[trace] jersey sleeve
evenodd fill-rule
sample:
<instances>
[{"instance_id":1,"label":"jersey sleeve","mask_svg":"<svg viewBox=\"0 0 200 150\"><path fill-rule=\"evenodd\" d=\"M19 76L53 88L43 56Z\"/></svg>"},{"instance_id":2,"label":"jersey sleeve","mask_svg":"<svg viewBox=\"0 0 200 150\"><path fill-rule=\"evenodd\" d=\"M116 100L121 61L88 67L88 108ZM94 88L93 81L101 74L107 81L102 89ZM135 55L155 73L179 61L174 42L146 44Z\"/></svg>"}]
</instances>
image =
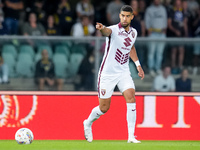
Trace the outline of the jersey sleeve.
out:
<instances>
[{"instance_id":1,"label":"jersey sleeve","mask_svg":"<svg viewBox=\"0 0 200 150\"><path fill-rule=\"evenodd\" d=\"M115 26L108 26L107 28L111 29L112 31L110 35L111 36L115 35L114 34L115 28L114 30Z\"/></svg>"},{"instance_id":2,"label":"jersey sleeve","mask_svg":"<svg viewBox=\"0 0 200 150\"><path fill-rule=\"evenodd\" d=\"M138 34L136 29L132 28L132 36L134 40L132 47L133 46L134 46L136 39Z\"/></svg>"},{"instance_id":3,"label":"jersey sleeve","mask_svg":"<svg viewBox=\"0 0 200 150\"><path fill-rule=\"evenodd\" d=\"M137 30L133 28L133 32L135 33L135 40L137 38L138 34Z\"/></svg>"}]
</instances>

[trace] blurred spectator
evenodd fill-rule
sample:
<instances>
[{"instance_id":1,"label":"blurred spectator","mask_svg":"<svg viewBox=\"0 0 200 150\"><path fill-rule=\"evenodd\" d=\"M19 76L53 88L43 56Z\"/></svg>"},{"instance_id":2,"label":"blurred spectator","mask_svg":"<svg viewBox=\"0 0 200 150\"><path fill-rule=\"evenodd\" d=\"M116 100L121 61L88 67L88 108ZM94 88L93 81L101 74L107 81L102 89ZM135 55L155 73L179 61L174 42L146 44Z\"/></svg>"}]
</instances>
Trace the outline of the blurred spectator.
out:
<instances>
[{"instance_id":1,"label":"blurred spectator","mask_svg":"<svg viewBox=\"0 0 200 150\"><path fill-rule=\"evenodd\" d=\"M34 6L32 11L36 13L38 20L38 22L43 23L45 23L45 19L46 13L43 8L44 4L44 0L35 0L34 4L32 5Z\"/></svg>"},{"instance_id":2,"label":"blurred spectator","mask_svg":"<svg viewBox=\"0 0 200 150\"><path fill-rule=\"evenodd\" d=\"M165 7L161 4L160 0L154 0L152 5L147 8L145 15L145 25L148 32L148 34L149 38L154 39L165 39L166 37L167 19L167 13ZM165 43L163 42L153 42L153 41L149 43L148 48L148 64L150 75L154 76L156 75L155 72L159 74L163 71L161 71L161 66L163 58L163 53L165 45Z\"/></svg>"},{"instance_id":3,"label":"blurred spectator","mask_svg":"<svg viewBox=\"0 0 200 150\"><path fill-rule=\"evenodd\" d=\"M92 50L93 51L88 52L86 57L83 60L81 64L79 69L79 73L81 76L81 81L79 86L78 84L79 89L77 90L83 90L90 91L94 90L94 79L95 67L94 69L95 62L94 51Z\"/></svg>"},{"instance_id":4,"label":"blurred spectator","mask_svg":"<svg viewBox=\"0 0 200 150\"><path fill-rule=\"evenodd\" d=\"M131 0L130 4L133 9L133 13L134 17L132 21L131 22L131 26L136 29L139 37L142 36L142 37L145 36L145 27L144 20L144 16L141 15L138 10L139 10L138 7L138 1L136 0Z\"/></svg>"},{"instance_id":5,"label":"blurred spectator","mask_svg":"<svg viewBox=\"0 0 200 150\"><path fill-rule=\"evenodd\" d=\"M54 19L53 15L49 15L47 19L46 31L47 35L52 36L60 35L60 31L56 25L54 23Z\"/></svg>"},{"instance_id":6,"label":"blurred spectator","mask_svg":"<svg viewBox=\"0 0 200 150\"><path fill-rule=\"evenodd\" d=\"M60 3L58 5L58 9L57 11L58 15L58 19L59 25L61 29L61 34L64 35L70 35L71 28L73 24L73 12L72 12L70 4L69 4L68 0L60 0Z\"/></svg>"},{"instance_id":7,"label":"blurred spectator","mask_svg":"<svg viewBox=\"0 0 200 150\"><path fill-rule=\"evenodd\" d=\"M195 0L187 0L188 6L189 11L193 13L194 17L196 12L197 13L199 9L199 3Z\"/></svg>"},{"instance_id":8,"label":"blurred spectator","mask_svg":"<svg viewBox=\"0 0 200 150\"><path fill-rule=\"evenodd\" d=\"M0 11L3 12L3 9L4 5L2 1L3 0L0 0Z\"/></svg>"},{"instance_id":9,"label":"blurred spectator","mask_svg":"<svg viewBox=\"0 0 200 150\"><path fill-rule=\"evenodd\" d=\"M58 9L58 5L60 2L60 0L40 0L45 2L44 3L43 8L46 14L46 16L54 14L52 15L55 15L57 13Z\"/></svg>"},{"instance_id":10,"label":"blurred spectator","mask_svg":"<svg viewBox=\"0 0 200 150\"><path fill-rule=\"evenodd\" d=\"M55 78L54 65L52 60L51 59L50 60L48 56L48 52L47 50L43 50L41 54L42 55L42 59L37 62L36 67L35 75L36 81L39 85L39 90L44 90L44 85L46 84L51 87L53 87L55 82Z\"/></svg>"},{"instance_id":11,"label":"blurred spectator","mask_svg":"<svg viewBox=\"0 0 200 150\"><path fill-rule=\"evenodd\" d=\"M131 22L131 26L137 30L138 36L138 37L142 37L140 36L144 37L145 35L145 31L144 16L140 14L138 10L139 10L138 7L138 1L136 0L131 0L130 4L133 9L133 13L134 17L132 21ZM136 49L138 49L137 53L141 64L143 66L144 64L145 56L146 52L145 54L146 51L145 48L146 48L143 44L137 43L135 45Z\"/></svg>"},{"instance_id":12,"label":"blurred spectator","mask_svg":"<svg viewBox=\"0 0 200 150\"><path fill-rule=\"evenodd\" d=\"M8 83L9 82L8 78L9 74L9 70L7 64L5 64L2 57L0 55L0 83Z\"/></svg>"},{"instance_id":13,"label":"blurred spectator","mask_svg":"<svg viewBox=\"0 0 200 150\"><path fill-rule=\"evenodd\" d=\"M101 58L103 58L103 55L105 51L106 42L105 41L101 41L101 45L99 50L101 55ZM96 30L95 35L97 37L103 37L101 32L98 30ZM95 42L91 45L93 45L94 48L95 46ZM100 62L99 61L99 63L100 63Z\"/></svg>"},{"instance_id":14,"label":"blurred spectator","mask_svg":"<svg viewBox=\"0 0 200 150\"><path fill-rule=\"evenodd\" d=\"M193 36L193 29L194 31L193 27L193 23L196 17L196 14L192 13L188 8L188 1L184 0L183 1L183 13L186 19L188 30L188 36L191 37Z\"/></svg>"},{"instance_id":15,"label":"blurred spectator","mask_svg":"<svg viewBox=\"0 0 200 150\"><path fill-rule=\"evenodd\" d=\"M80 37L85 36L89 36L93 35L95 31L95 27L90 23L90 20L88 16L82 16L81 18L81 22L77 22L77 23L73 25L71 34L73 35L71 36Z\"/></svg>"},{"instance_id":16,"label":"blurred spectator","mask_svg":"<svg viewBox=\"0 0 200 150\"><path fill-rule=\"evenodd\" d=\"M142 19L143 18L144 18L145 13L146 9L146 1L144 0L139 0L139 10L138 11Z\"/></svg>"},{"instance_id":17,"label":"blurred spectator","mask_svg":"<svg viewBox=\"0 0 200 150\"><path fill-rule=\"evenodd\" d=\"M5 5L4 9L5 17L5 23L8 29L9 34L13 34L17 35L18 33L18 26L19 22L20 12L24 7L22 0L5 0Z\"/></svg>"},{"instance_id":18,"label":"blurred spectator","mask_svg":"<svg viewBox=\"0 0 200 150\"><path fill-rule=\"evenodd\" d=\"M24 1L24 4L26 8L25 10L26 14L30 14L28 13L33 12L36 14L38 22L41 22L39 23L45 24L46 15L49 14L46 11L45 6L46 6L45 4L47 3L46 0L33 0L29 1ZM48 0L48 4L51 2ZM26 16L26 20L28 19L27 17L29 16ZM55 5L54 6L55 8Z\"/></svg>"},{"instance_id":19,"label":"blurred spectator","mask_svg":"<svg viewBox=\"0 0 200 150\"><path fill-rule=\"evenodd\" d=\"M42 24L41 24L37 22L37 18L35 13L31 12L29 15L29 22L25 23L22 30L23 30L23 35L37 36L46 35L45 30L45 29Z\"/></svg>"},{"instance_id":20,"label":"blurred spectator","mask_svg":"<svg viewBox=\"0 0 200 150\"><path fill-rule=\"evenodd\" d=\"M83 16L88 16L90 19L92 23L94 19L94 8L90 1L91 0L79 0L81 1L77 3L76 8L76 13L79 21L81 18L81 16L85 15Z\"/></svg>"},{"instance_id":21,"label":"blurred spectator","mask_svg":"<svg viewBox=\"0 0 200 150\"><path fill-rule=\"evenodd\" d=\"M165 7L167 12L167 16L169 16L169 14L171 11L172 8L173 10L173 6L171 5L171 1L173 0L164 0L164 3L163 3Z\"/></svg>"},{"instance_id":22,"label":"blurred spectator","mask_svg":"<svg viewBox=\"0 0 200 150\"><path fill-rule=\"evenodd\" d=\"M175 91L175 81L173 77L172 75L171 77L171 70L170 66L165 66L163 69L163 70L162 74L156 76L153 83L153 91L160 92L171 92Z\"/></svg>"},{"instance_id":23,"label":"blurred spectator","mask_svg":"<svg viewBox=\"0 0 200 150\"><path fill-rule=\"evenodd\" d=\"M108 26L109 25L111 25L119 23L120 19L119 21L119 14L121 7L125 4L120 0L113 0L109 3L108 3L106 11L107 17Z\"/></svg>"},{"instance_id":24,"label":"blurred spectator","mask_svg":"<svg viewBox=\"0 0 200 150\"><path fill-rule=\"evenodd\" d=\"M52 89L56 83L57 89L59 91L63 89L63 86L64 80L60 78L55 79L55 70L53 61L49 58L48 53L48 51L44 49L41 53L42 57L41 60L38 61L36 65L36 69L35 74L36 84L37 82L39 86L39 90L44 90L44 86L47 85Z\"/></svg>"},{"instance_id":25,"label":"blurred spectator","mask_svg":"<svg viewBox=\"0 0 200 150\"><path fill-rule=\"evenodd\" d=\"M194 63L193 74L196 75L198 71L198 64L200 56L200 42L199 44L198 42L194 44L194 50L193 52L194 56L193 63ZM198 15L195 20L193 24L194 26L195 30L194 34L196 38L200 38L200 9L198 12Z\"/></svg>"},{"instance_id":26,"label":"blurred spectator","mask_svg":"<svg viewBox=\"0 0 200 150\"><path fill-rule=\"evenodd\" d=\"M168 21L169 35L171 37L182 37L187 36L188 32L187 31L187 19L185 15L184 14L182 4L182 0L175 0L174 3L173 9L171 9L171 10L168 17Z\"/></svg>"},{"instance_id":27,"label":"blurred spectator","mask_svg":"<svg viewBox=\"0 0 200 150\"><path fill-rule=\"evenodd\" d=\"M182 5L182 1L180 0L175 0L174 2L174 6L169 15L168 21L169 35L171 37L186 37L188 36L187 19L185 15L184 14ZM172 73L176 74L177 72L178 74L183 66L184 54L184 46L180 44L175 44L177 45L173 45L171 51L171 57ZM178 60L178 68L176 68L176 57L177 53L179 53Z\"/></svg>"},{"instance_id":28,"label":"blurred spectator","mask_svg":"<svg viewBox=\"0 0 200 150\"><path fill-rule=\"evenodd\" d=\"M95 5L95 13L94 22L92 23L97 22L101 22L103 24L107 25L106 10L108 2L106 1L92 1L93 5L94 7Z\"/></svg>"},{"instance_id":29,"label":"blurred spectator","mask_svg":"<svg viewBox=\"0 0 200 150\"><path fill-rule=\"evenodd\" d=\"M191 92L191 86L192 82L191 84L191 79L188 78L188 70L187 69L183 69L181 73L181 74L180 78L176 79L176 92Z\"/></svg>"},{"instance_id":30,"label":"blurred spectator","mask_svg":"<svg viewBox=\"0 0 200 150\"><path fill-rule=\"evenodd\" d=\"M7 26L5 24L4 20L4 16L2 10L0 10L0 35L5 35L9 34Z\"/></svg>"}]
</instances>

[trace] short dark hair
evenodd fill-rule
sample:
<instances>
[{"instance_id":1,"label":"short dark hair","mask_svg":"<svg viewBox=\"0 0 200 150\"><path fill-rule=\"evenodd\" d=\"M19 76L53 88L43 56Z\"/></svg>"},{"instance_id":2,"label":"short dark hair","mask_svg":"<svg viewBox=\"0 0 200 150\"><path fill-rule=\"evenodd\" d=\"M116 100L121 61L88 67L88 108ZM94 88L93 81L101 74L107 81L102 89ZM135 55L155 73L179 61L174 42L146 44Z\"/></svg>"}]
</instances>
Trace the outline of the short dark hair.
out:
<instances>
[{"instance_id":1,"label":"short dark hair","mask_svg":"<svg viewBox=\"0 0 200 150\"><path fill-rule=\"evenodd\" d=\"M123 5L121 8L120 12L124 11L128 12L133 13L133 10L131 6L129 5Z\"/></svg>"}]
</instances>

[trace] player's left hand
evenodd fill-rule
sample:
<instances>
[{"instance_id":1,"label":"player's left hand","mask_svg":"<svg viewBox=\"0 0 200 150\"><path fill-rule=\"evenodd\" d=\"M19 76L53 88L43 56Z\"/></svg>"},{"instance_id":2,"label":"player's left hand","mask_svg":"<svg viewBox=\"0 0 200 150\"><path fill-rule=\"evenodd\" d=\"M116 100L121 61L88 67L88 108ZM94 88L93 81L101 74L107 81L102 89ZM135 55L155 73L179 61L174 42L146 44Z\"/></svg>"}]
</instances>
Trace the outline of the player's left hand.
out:
<instances>
[{"instance_id":1,"label":"player's left hand","mask_svg":"<svg viewBox=\"0 0 200 150\"><path fill-rule=\"evenodd\" d=\"M143 80L145 76L144 73L144 72L141 66L138 66L137 68L138 72L138 76L142 79L140 80Z\"/></svg>"}]
</instances>

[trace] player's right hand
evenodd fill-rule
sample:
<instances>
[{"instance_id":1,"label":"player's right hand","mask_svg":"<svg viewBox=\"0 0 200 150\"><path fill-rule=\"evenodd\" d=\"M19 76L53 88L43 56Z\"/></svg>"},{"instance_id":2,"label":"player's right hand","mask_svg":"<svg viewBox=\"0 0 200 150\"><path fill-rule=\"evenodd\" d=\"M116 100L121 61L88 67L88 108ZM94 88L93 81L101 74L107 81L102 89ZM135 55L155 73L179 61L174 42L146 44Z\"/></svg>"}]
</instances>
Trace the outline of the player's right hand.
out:
<instances>
[{"instance_id":1,"label":"player's right hand","mask_svg":"<svg viewBox=\"0 0 200 150\"><path fill-rule=\"evenodd\" d=\"M98 30L102 30L104 27L104 25L100 23L97 22L96 25L96 29Z\"/></svg>"},{"instance_id":2,"label":"player's right hand","mask_svg":"<svg viewBox=\"0 0 200 150\"><path fill-rule=\"evenodd\" d=\"M138 66L137 68L138 72L138 76L142 79L140 80L143 80L145 76L144 73L144 72L141 66Z\"/></svg>"}]
</instances>

